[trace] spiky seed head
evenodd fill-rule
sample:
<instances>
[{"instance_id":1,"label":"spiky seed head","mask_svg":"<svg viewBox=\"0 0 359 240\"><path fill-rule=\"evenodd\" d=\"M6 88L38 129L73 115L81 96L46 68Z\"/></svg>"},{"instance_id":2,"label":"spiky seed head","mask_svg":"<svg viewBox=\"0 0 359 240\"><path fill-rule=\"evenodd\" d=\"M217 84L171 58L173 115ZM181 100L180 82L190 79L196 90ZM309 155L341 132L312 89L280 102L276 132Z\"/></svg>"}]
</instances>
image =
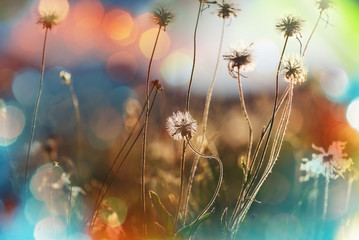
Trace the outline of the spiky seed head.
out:
<instances>
[{"instance_id":1,"label":"spiky seed head","mask_svg":"<svg viewBox=\"0 0 359 240\"><path fill-rule=\"evenodd\" d=\"M318 1L317 2L317 7L320 11L321 12L325 11L332 7L333 7L334 3L334 1L332 0L320 0Z\"/></svg>"},{"instance_id":2,"label":"spiky seed head","mask_svg":"<svg viewBox=\"0 0 359 240\"><path fill-rule=\"evenodd\" d=\"M166 29L166 27L173 21L174 17L174 15L167 9L163 7L162 7L155 9L153 13L154 14L153 19L154 22L159 26L164 28L165 31Z\"/></svg>"},{"instance_id":3,"label":"spiky seed head","mask_svg":"<svg viewBox=\"0 0 359 240\"><path fill-rule=\"evenodd\" d=\"M44 14L38 19L37 23L41 25L44 29L48 29L51 30L58 22L58 16L54 13L46 13L48 14Z\"/></svg>"},{"instance_id":4,"label":"spiky seed head","mask_svg":"<svg viewBox=\"0 0 359 240\"><path fill-rule=\"evenodd\" d=\"M252 44L248 45L243 45L241 46L237 49L233 49L231 50L231 54L225 55L223 55L224 59L229 61L228 64L228 70L230 74L233 78L237 78L239 74L253 70L254 66L253 61L252 52L251 48Z\"/></svg>"},{"instance_id":5,"label":"spiky seed head","mask_svg":"<svg viewBox=\"0 0 359 240\"><path fill-rule=\"evenodd\" d=\"M303 64L303 60L302 57L298 56L288 56L283 60L282 71L283 74L286 81L290 83L295 84L299 83L300 84L306 81L307 77L307 72Z\"/></svg>"},{"instance_id":6,"label":"spiky seed head","mask_svg":"<svg viewBox=\"0 0 359 240\"><path fill-rule=\"evenodd\" d=\"M37 23L42 25L43 28L48 29L52 29L52 27L58 24L65 19L68 13L69 9L69 4L67 0L40 0L38 5L39 17Z\"/></svg>"},{"instance_id":7,"label":"spiky seed head","mask_svg":"<svg viewBox=\"0 0 359 240\"><path fill-rule=\"evenodd\" d=\"M197 121L193 119L193 118L189 112L184 112L178 111L177 113L173 113L167 120L166 127L169 134L173 139L178 140L188 140L192 138L196 133L197 129Z\"/></svg>"},{"instance_id":8,"label":"spiky seed head","mask_svg":"<svg viewBox=\"0 0 359 240\"><path fill-rule=\"evenodd\" d=\"M281 19L280 19L276 26L277 29L284 34L284 37L291 37L297 35L301 35L301 32L304 21L301 19L295 16L291 15L288 15Z\"/></svg>"},{"instance_id":9,"label":"spiky seed head","mask_svg":"<svg viewBox=\"0 0 359 240\"><path fill-rule=\"evenodd\" d=\"M72 84L71 83L71 75L70 73L65 71L61 71L60 74L59 74L63 84L68 85Z\"/></svg>"},{"instance_id":10,"label":"spiky seed head","mask_svg":"<svg viewBox=\"0 0 359 240\"><path fill-rule=\"evenodd\" d=\"M225 3L221 4L217 3L218 7L218 16L224 19L227 18L231 17L229 16L237 17L237 12L241 11L241 9L235 7L233 3Z\"/></svg>"}]
</instances>

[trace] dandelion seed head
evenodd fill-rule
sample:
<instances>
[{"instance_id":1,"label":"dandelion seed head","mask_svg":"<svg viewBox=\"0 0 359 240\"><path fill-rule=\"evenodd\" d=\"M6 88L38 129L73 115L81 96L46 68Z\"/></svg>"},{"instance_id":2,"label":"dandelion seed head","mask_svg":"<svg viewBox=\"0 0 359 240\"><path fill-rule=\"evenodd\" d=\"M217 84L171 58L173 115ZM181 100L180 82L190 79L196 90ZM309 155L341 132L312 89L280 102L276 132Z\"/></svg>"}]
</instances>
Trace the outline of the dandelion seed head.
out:
<instances>
[{"instance_id":1,"label":"dandelion seed head","mask_svg":"<svg viewBox=\"0 0 359 240\"><path fill-rule=\"evenodd\" d=\"M55 13L43 13L39 19L38 19L37 23L41 25L45 29L49 29L51 30L53 26L55 26L58 22L58 15Z\"/></svg>"},{"instance_id":2,"label":"dandelion seed head","mask_svg":"<svg viewBox=\"0 0 359 240\"><path fill-rule=\"evenodd\" d=\"M172 12L167 9L163 7L159 7L161 8L157 8L153 13L154 14L153 18L153 21L159 26L164 28L165 31L166 29L166 28L172 21L173 23L174 16Z\"/></svg>"},{"instance_id":3,"label":"dandelion seed head","mask_svg":"<svg viewBox=\"0 0 359 240\"><path fill-rule=\"evenodd\" d=\"M315 146L314 144L312 145L313 149L321 153L318 154L314 153L312 155L312 159L303 158L300 166L300 170L305 172L304 176L300 177L299 181L307 181L311 178L317 178L321 175L329 179L337 179L339 176L344 178L344 172L351 171L351 167L353 164L352 158L347 158L348 154L342 151L345 149L346 142L334 141L329 147L327 151L320 147Z\"/></svg>"},{"instance_id":4,"label":"dandelion seed head","mask_svg":"<svg viewBox=\"0 0 359 240\"><path fill-rule=\"evenodd\" d=\"M197 127L197 122L193 118L189 112L184 112L178 111L177 113L173 113L167 120L166 127L169 134L172 137L176 140L183 140L181 139L187 140L191 139L196 133Z\"/></svg>"},{"instance_id":5,"label":"dandelion seed head","mask_svg":"<svg viewBox=\"0 0 359 240\"><path fill-rule=\"evenodd\" d=\"M237 78L240 73L252 71L254 68L253 58L252 55L252 50L249 48L253 45L252 44L248 45L245 45L241 44L237 49L233 48L231 51L231 54L223 55L224 59L229 61L228 64L228 70L230 74L233 78Z\"/></svg>"},{"instance_id":6,"label":"dandelion seed head","mask_svg":"<svg viewBox=\"0 0 359 240\"><path fill-rule=\"evenodd\" d=\"M71 75L70 73L65 71L61 71L60 74L59 74L63 84L68 85L72 84L71 83Z\"/></svg>"},{"instance_id":7,"label":"dandelion seed head","mask_svg":"<svg viewBox=\"0 0 359 240\"><path fill-rule=\"evenodd\" d=\"M334 1L332 0L320 0L318 1L317 2L317 7L320 11L321 12L327 11L329 8L333 7L334 3Z\"/></svg>"},{"instance_id":8,"label":"dandelion seed head","mask_svg":"<svg viewBox=\"0 0 359 240\"><path fill-rule=\"evenodd\" d=\"M307 71L303 65L303 62L302 57L298 56L288 56L283 60L282 71L285 80L290 83L295 84L299 83L300 84L306 81L307 77Z\"/></svg>"},{"instance_id":9,"label":"dandelion seed head","mask_svg":"<svg viewBox=\"0 0 359 240\"><path fill-rule=\"evenodd\" d=\"M279 20L280 21L276 24L276 28L285 35L283 36L286 37L291 37L297 35L301 35L301 32L303 24L304 21L301 19L295 16L291 15L288 15Z\"/></svg>"},{"instance_id":10,"label":"dandelion seed head","mask_svg":"<svg viewBox=\"0 0 359 240\"><path fill-rule=\"evenodd\" d=\"M218 12L218 17L220 17L224 19L231 17L231 16L236 17L237 17L237 12L241 11L241 9L234 7L236 6L232 3L228 2L229 3L223 3L221 4L217 3L218 7L219 5Z\"/></svg>"}]
</instances>

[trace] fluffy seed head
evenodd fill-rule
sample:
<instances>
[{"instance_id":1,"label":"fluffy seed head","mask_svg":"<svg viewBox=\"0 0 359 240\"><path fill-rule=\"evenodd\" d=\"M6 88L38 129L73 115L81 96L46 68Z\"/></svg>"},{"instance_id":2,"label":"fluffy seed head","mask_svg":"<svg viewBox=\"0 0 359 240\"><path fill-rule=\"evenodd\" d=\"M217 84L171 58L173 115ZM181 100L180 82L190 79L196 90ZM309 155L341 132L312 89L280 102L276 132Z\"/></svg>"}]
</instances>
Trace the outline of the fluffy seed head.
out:
<instances>
[{"instance_id":1,"label":"fluffy seed head","mask_svg":"<svg viewBox=\"0 0 359 240\"><path fill-rule=\"evenodd\" d=\"M48 29L52 29L52 27L64 20L67 14L69 9L69 5L67 1L68 0L40 0L39 3L38 8L40 17L39 18L37 22L37 23L42 25L42 27Z\"/></svg>"},{"instance_id":2,"label":"fluffy seed head","mask_svg":"<svg viewBox=\"0 0 359 240\"><path fill-rule=\"evenodd\" d=\"M303 61L301 57L297 56L289 56L283 60L282 71L283 74L286 81L290 83L295 84L299 83L300 84L306 81L307 77L307 72L303 65Z\"/></svg>"},{"instance_id":3,"label":"fluffy seed head","mask_svg":"<svg viewBox=\"0 0 359 240\"><path fill-rule=\"evenodd\" d=\"M221 4L217 3L218 7L219 5L218 12L218 16L225 19L225 18L229 18L232 14L233 17L237 17L237 12L241 11L241 9L235 7L233 3L225 3Z\"/></svg>"},{"instance_id":4,"label":"fluffy seed head","mask_svg":"<svg viewBox=\"0 0 359 240\"><path fill-rule=\"evenodd\" d=\"M246 45L241 46L237 49L233 49L231 50L231 54L225 55L223 55L224 59L229 61L228 64L228 70L230 74L233 78L237 78L239 74L253 70L254 66L252 56L252 52L250 48L252 44L244 46Z\"/></svg>"},{"instance_id":5,"label":"fluffy seed head","mask_svg":"<svg viewBox=\"0 0 359 240\"><path fill-rule=\"evenodd\" d=\"M302 31L303 20L295 16L291 15L288 15L281 19L280 19L276 26L277 29L284 34L284 37L291 37L295 35L300 35L301 29Z\"/></svg>"},{"instance_id":6,"label":"fluffy seed head","mask_svg":"<svg viewBox=\"0 0 359 240\"><path fill-rule=\"evenodd\" d=\"M176 140L183 140L181 139L187 140L191 139L196 133L197 127L197 123L190 114L189 112L184 112L178 111L177 113L173 113L167 120L166 127L169 134L172 137Z\"/></svg>"},{"instance_id":7,"label":"fluffy seed head","mask_svg":"<svg viewBox=\"0 0 359 240\"><path fill-rule=\"evenodd\" d=\"M320 0L318 1L317 2L317 7L320 11L321 12L325 11L332 7L333 7L334 3L334 1L332 0Z\"/></svg>"},{"instance_id":8,"label":"fluffy seed head","mask_svg":"<svg viewBox=\"0 0 359 240\"><path fill-rule=\"evenodd\" d=\"M65 71L61 71L60 73L60 77L62 81L62 83L66 85L70 85L71 83L71 75L70 73Z\"/></svg>"},{"instance_id":9,"label":"fluffy seed head","mask_svg":"<svg viewBox=\"0 0 359 240\"><path fill-rule=\"evenodd\" d=\"M166 28L168 25L168 24L172 22L174 18L174 15L167 9L163 7L161 7L154 10L153 15L154 13L153 20L158 26L165 28L163 29L166 30Z\"/></svg>"},{"instance_id":10,"label":"fluffy seed head","mask_svg":"<svg viewBox=\"0 0 359 240\"><path fill-rule=\"evenodd\" d=\"M300 177L300 181L308 181L311 177L316 178L321 175L329 179L336 179L340 176L344 178L344 173L351 170L353 162L351 158L347 158L348 154L344 152L346 142L334 141L329 147L327 151L320 147L315 146L314 144L312 145L313 149L321 153L318 154L312 154L312 159L310 160L306 158L302 159L302 163L299 170L305 171L305 176Z\"/></svg>"}]
</instances>

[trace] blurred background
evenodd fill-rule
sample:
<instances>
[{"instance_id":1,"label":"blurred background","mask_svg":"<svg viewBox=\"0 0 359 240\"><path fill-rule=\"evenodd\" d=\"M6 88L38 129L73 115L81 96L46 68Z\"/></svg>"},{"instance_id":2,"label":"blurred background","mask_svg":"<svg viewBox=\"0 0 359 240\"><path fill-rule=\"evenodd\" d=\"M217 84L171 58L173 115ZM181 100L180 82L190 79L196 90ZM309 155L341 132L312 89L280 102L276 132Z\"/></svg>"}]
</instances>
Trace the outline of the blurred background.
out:
<instances>
[{"instance_id":1,"label":"blurred background","mask_svg":"<svg viewBox=\"0 0 359 240\"><path fill-rule=\"evenodd\" d=\"M194 0L139 0L135 1L113 0L68 0L68 9L64 7L66 18L49 32L46 50L46 63L43 88L30 164L31 197L24 203L22 192L26 154L29 142L32 116L39 83L44 30L37 22L39 1L28 0L0 1L0 239L48 239L43 229L49 226L52 215L56 213L59 239L63 239L62 233L66 227L65 199L61 183L55 193L56 203L51 203L54 212L49 211L49 190L44 182L49 173L60 181L64 173L70 174L81 173L81 179L72 179L80 189L74 201L70 239L132 239L138 232L140 201L139 169L141 146L140 140L117 176L106 199L116 217L104 219L103 227L91 238L83 232L81 225L89 214L109 167L139 115L144 99L147 68L158 27L151 20L151 13L157 6L165 6L174 12L175 20L160 36L150 79L158 79L165 89L157 98L150 120L149 137L148 188L157 192L171 211L175 211L175 197L178 193L180 144L171 140L164 127L166 119L171 113L184 108L193 55L193 31L199 2ZM321 224L321 215L325 181L323 177L303 183L298 180L303 173L299 169L302 157L311 158L313 143L326 149L334 141L348 142L345 150L354 162L353 170L345 179L341 178L330 183L328 216L324 224L324 239L359 239L359 187L354 173L358 167L359 147L359 0L336 0L333 8L327 11L314 34L305 58L305 64L308 70L308 81L295 87L292 113L284 144L278 162L257 197L260 204L254 203L239 232L238 239L314 239ZM276 69L285 38L274 28L278 19L289 12L305 20L302 36L302 43L307 40L319 15L315 0L231 0L241 10L238 15L227 20L224 31L223 54L242 43L253 43L255 70L244 75L243 86L250 116L253 120L255 139L259 138L262 127L269 120L273 103ZM215 216L198 230L197 239L220 239L221 228L219 219L225 207L233 208L239 191L241 170L237 162L245 153L247 141L247 128L239 105L237 81L228 74L227 63L221 59L209 117L208 135L224 163L225 172L223 189L216 203ZM221 34L222 21L217 15L218 7L212 6L202 12L199 24L197 58L191 102L191 114L200 122L209 85L213 75ZM204 161L199 171L191 203L191 217L195 216L210 198L218 171L214 163ZM67 85L63 84L59 76L61 70L70 71L74 91L78 98L82 124L81 128L83 155L78 159L77 125L71 94ZM299 42L291 38L286 53L298 54ZM193 155L189 154L185 175L189 174ZM56 160L61 166L54 169L51 164ZM152 222L156 215L151 212L149 218ZM155 226L150 227L150 232L156 233ZM281 80L281 89L288 84Z\"/></svg>"}]
</instances>

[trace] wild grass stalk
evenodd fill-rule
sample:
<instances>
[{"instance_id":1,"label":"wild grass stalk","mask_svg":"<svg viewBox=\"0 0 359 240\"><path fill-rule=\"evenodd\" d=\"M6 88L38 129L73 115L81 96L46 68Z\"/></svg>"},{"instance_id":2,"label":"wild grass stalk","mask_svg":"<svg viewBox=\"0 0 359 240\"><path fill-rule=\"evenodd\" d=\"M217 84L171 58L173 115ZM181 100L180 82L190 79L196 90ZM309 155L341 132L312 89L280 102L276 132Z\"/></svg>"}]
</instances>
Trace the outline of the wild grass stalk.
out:
<instances>
[{"instance_id":1,"label":"wild grass stalk","mask_svg":"<svg viewBox=\"0 0 359 240\"><path fill-rule=\"evenodd\" d=\"M28 147L26 160L25 173L25 202L27 201L28 189L28 180L27 182L28 177L29 163L31 155L31 149L34 137L35 130L36 126L37 116L39 106L42 90L43 85L43 81L45 65L45 55L46 47L48 32L51 27L45 27L44 40L43 42L42 53L41 67L40 78L39 87L35 104L33 115L31 128L30 139Z\"/></svg>"},{"instance_id":2,"label":"wild grass stalk","mask_svg":"<svg viewBox=\"0 0 359 240\"><path fill-rule=\"evenodd\" d=\"M90 223L89 232L91 232L98 216L98 213L100 205L107 194L109 190L120 170L123 164L131 152L134 146L139 138L141 134L144 129L144 124L142 124L142 125L136 136L132 142L126 153L123 157L115 172L112 176L108 174L107 182L108 184L106 188L104 184L103 184L100 191L95 204L94 210L90 218ZM160 91L162 91L162 85L158 84L151 104L149 113L151 113L153 107L157 96ZM117 158L113 161L115 162L120 156L124 147L122 147L121 150L116 157ZM126 143L128 143L130 139L130 137L126 138ZM110 167L113 169L115 168L115 164L114 164Z\"/></svg>"}]
</instances>

